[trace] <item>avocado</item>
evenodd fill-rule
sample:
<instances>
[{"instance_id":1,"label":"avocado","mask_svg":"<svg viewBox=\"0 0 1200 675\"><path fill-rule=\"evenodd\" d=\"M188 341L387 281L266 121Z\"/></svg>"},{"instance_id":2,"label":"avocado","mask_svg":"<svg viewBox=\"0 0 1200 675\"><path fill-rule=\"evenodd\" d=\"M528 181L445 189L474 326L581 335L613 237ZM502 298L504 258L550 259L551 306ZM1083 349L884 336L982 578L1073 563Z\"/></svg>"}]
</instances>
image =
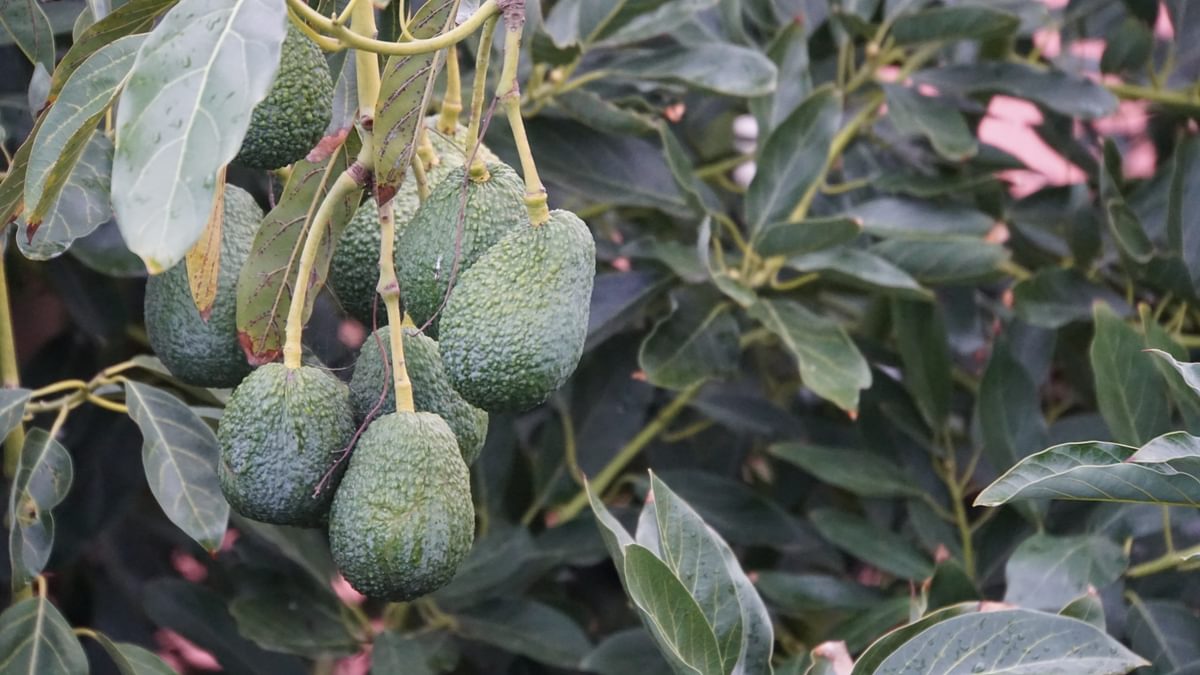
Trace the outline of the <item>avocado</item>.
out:
<instances>
[{"instance_id":1,"label":"avocado","mask_svg":"<svg viewBox=\"0 0 1200 675\"><path fill-rule=\"evenodd\" d=\"M356 431L346 385L327 372L311 366L290 369L280 363L271 363L258 368L235 389L224 411L217 433L221 456L218 466L218 478L225 497L234 509L248 518L272 524L318 527L323 524L345 463L338 466L316 497L313 492L334 466L340 452L348 447Z\"/></svg>"},{"instance_id":2,"label":"avocado","mask_svg":"<svg viewBox=\"0 0 1200 675\"><path fill-rule=\"evenodd\" d=\"M398 601L410 600L434 591L449 582L472 546L474 535L474 508L471 498L469 472L458 451L458 444L448 424L435 414L425 412L397 412L376 418L362 435L350 457L350 465L335 495L329 518L329 541L334 562L353 588L370 597Z\"/></svg>"},{"instance_id":3,"label":"avocado","mask_svg":"<svg viewBox=\"0 0 1200 675\"><path fill-rule=\"evenodd\" d=\"M468 465L473 463L482 449L487 432L488 415L464 400L452 387L446 377L437 343L431 338L412 329L405 329L403 339L406 370L412 383L414 404L417 411L434 413L442 417L454 433L464 462ZM385 371L381 344L386 351L390 365L390 328L385 326L377 330L367 338L360 351L350 383L350 402L357 420L363 420L376 408L386 384L388 394L379 409L381 414L395 410L395 394L390 382L391 373L390 368Z\"/></svg>"},{"instance_id":4,"label":"avocado","mask_svg":"<svg viewBox=\"0 0 1200 675\"><path fill-rule=\"evenodd\" d=\"M151 347L171 373L187 384L210 387L233 387L252 370L238 342L236 323L236 288L241 269L247 257L264 214L251 195L234 185L225 185L217 291L207 322L201 317L192 296L185 262L180 262L164 273L150 277L147 282L144 303L145 324Z\"/></svg>"},{"instance_id":5,"label":"avocado","mask_svg":"<svg viewBox=\"0 0 1200 675\"><path fill-rule=\"evenodd\" d=\"M396 271L406 311L417 326L424 326L440 309L447 292L457 250L459 263L458 278L509 231L528 221L522 179L512 168L502 163L488 163L489 179L478 182L467 178L467 167L456 167L436 185L404 230L397 244ZM461 245L457 247L460 209L463 213ZM427 328L431 335L437 337L437 321Z\"/></svg>"},{"instance_id":6,"label":"avocado","mask_svg":"<svg viewBox=\"0 0 1200 675\"><path fill-rule=\"evenodd\" d=\"M377 206L373 198L361 205L347 225L337 244L331 263L329 285L347 313L368 327L374 326L372 313L378 279L378 261L380 253L380 237ZM427 180L431 187L438 184L453 168L462 166L466 158L463 150L453 139L438 132L435 127L436 117L426 119L428 136L439 158L439 162L427 172ZM393 211L396 230L396 242L420 205L415 181L410 176L393 198ZM381 303L373 319L380 326L387 324L386 313ZM482 144L479 151L482 157L494 159L494 155ZM460 127L461 136L465 137L466 127ZM402 253L397 249L397 258Z\"/></svg>"},{"instance_id":7,"label":"avocado","mask_svg":"<svg viewBox=\"0 0 1200 675\"><path fill-rule=\"evenodd\" d=\"M586 337L595 263L595 243L586 225L571 212L553 210L548 221L540 226L526 224L510 232L463 274L449 300L441 321L440 348L449 381L465 400L489 412L526 410L540 403L565 382L579 362Z\"/></svg>"},{"instance_id":8,"label":"avocado","mask_svg":"<svg viewBox=\"0 0 1200 675\"><path fill-rule=\"evenodd\" d=\"M273 170L302 159L322 138L332 118L333 82L328 65L319 47L289 22L287 33L281 47L279 67L273 84L267 95L253 110L249 126L238 154L232 162L251 168Z\"/></svg>"}]
</instances>

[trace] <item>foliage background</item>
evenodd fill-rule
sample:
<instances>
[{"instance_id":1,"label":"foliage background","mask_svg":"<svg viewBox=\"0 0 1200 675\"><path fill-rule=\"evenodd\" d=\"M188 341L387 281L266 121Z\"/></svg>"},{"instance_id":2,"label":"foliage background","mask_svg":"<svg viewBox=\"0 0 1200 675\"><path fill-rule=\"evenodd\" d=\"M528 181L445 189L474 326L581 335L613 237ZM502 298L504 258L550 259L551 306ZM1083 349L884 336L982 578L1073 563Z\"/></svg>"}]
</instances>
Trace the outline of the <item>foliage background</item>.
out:
<instances>
[{"instance_id":1,"label":"foliage background","mask_svg":"<svg viewBox=\"0 0 1200 675\"><path fill-rule=\"evenodd\" d=\"M1162 432L1196 425L1195 404L1142 349L1162 347L1183 361L1200 339L1196 253L1169 235L1173 217L1190 233L1200 227L1200 157L1195 148L1200 39L1200 11L1185 1L1078 0L1051 8L1039 2L943 3L983 13L956 28L920 1L694 0L558 3L527 3L535 27L523 73L530 138L554 204L580 212L595 232L600 255L587 352L576 376L548 405L516 418L493 417L487 448L472 473L482 536L456 582L406 614L367 604L378 631L374 658L454 673L669 672L632 614L575 476L574 462L626 521L641 509L650 468L732 545L773 615L777 672L806 673L814 645L838 639L857 655L885 631L938 608L985 598L1055 613L1072 602L1099 604L1105 629L1166 674L1200 669L1200 598L1185 565L1163 555L1200 541L1200 521L1192 508L1058 502L975 509L973 496L1019 459L1054 443L1096 439L1140 445ZM360 651L363 616L330 591L331 569L321 536L233 520L223 551L210 558L162 516L139 467L140 433L128 418L92 406L73 412L60 440L74 458L74 485L54 513L57 529L47 570L52 598L71 623L183 658L176 635L209 651L227 672L307 673ZM6 252L24 387L81 377L148 350L140 320L141 270L110 223L48 263ZM40 78L8 43L0 54L0 121L11 153L28 132ZM983 134L1007 105L1025 112L1029 130L1073 169L1029 182L1028 165ZM323 293L305 336L315 355L345 375L364 331L340 317L336 299ZM83 4L64 1L44 6L64 47ZM221 401L148 373L145 379L176 391L210 418ZM1112 125L1119 97L1147 114L1144 130ZM233 170L229 178L267 201L271 185L259 174ZM507 129L496 123L487 137L492 148L515 163ZM116 672L95 643L85 641L94 672ZM588 12L601 4L617 8L615 23ZM759 172L745 189L751 160Z\"/></svg>"}]
</instances>

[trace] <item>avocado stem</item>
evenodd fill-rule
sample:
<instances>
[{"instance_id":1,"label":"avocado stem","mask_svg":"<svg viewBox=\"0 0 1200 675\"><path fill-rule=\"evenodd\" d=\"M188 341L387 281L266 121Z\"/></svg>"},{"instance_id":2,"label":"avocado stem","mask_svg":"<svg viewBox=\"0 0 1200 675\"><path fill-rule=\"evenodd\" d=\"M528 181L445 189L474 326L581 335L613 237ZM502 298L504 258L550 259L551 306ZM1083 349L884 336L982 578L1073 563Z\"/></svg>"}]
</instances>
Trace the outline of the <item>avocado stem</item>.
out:
<instances>
[{"instance_id":1,"label":"avocado stem","mask_svg":"<svg viewBox=\"0 0 1200 675\"><path fill-rule=\"evenodd\" d=\"M379 217L381 234L380 273L377 291L384 302L390 327L389 334L393 383L395 394L396 412L413 412L415 409L412 386L407 373L403 343L403 314L400 309L400 290L394 267L395 230L393 202L389 201L379 206Z\"/></svg>"},{"instance_id":2,"label":"avocado stem","mask_svg":"<svg viewBox=\"0 0 1200 675\"><path fill-rule=\"evenodd\" d=\"M355 61L359 119L362 123L364 129L372 129L376 102L379 97L381 82L378 59L374 53L359 49L354 52ZM373 38L377 33L377 29L373 3L368 0L352 0L353 5L352 24L353 34Z\"/></svg>"},{"instance_id":3,"label":"avocado stem","mask_svg":"<svg viewBox=\"0 0 1200 675\"><path fill-rule=\"evenodd\" d=\"M18 365L16 351L4 256L0 252L0 384L5 388L16 388L20 386ZM14 475L19 462L25 436L22 422L18 421L12 432L6 437L3 467L5 476L10 478Z\"/></svg>"},{"instance_id":4,"label":"avocado stem","mask_svg":"<svg viewBox=\"0 0 1200 675\"><path fill-rule=\"evenodd\" d=\"M413 157L411 164L412 169L420 203L424 203L427 199L430 193L427 174L425 170L425 163L418 154Z\"/></svg>"},{"instance_id":5,"label":"avocado stem","mask_svg":"<svg viewBox=\"0 0 1200 675\"><path fill-rule=\"evenodd\" d=\"M433 52L458 43L474 34L487 19L498 14L499 10L497 0L485 0L467 20L446 32L431 38L396 42L390 42L377 40L335 23L331 18L325 16L302 0L287 0L288 8L314 29L338 39L346 47L375 54L409 56Z\"/></svg>"},{"instance_id":6,"label":"avocado stem","mask_svg":"<svg viewBox=\"0 0 1200 675\"><path fill-rule=\"evenodd\" d=\"M521 91L516 78L524 23L523 11L508 11L507 5L517 5L511 1L504 3L506 29L503 67L497 90L501 97L511 129L515 145L520 157L526 189L524 200L533 226L540 226L550 219L546 191L540 180L521 114Z\"/></svg>"},{"instance_id":7,"label":"avocado stem","mask_svg":"<svg viewBox=\"0 0 1200 675\"><path fill-rule=\"evenodd\" d=\"M443 133L452 137L457 135L460 114L463 110L461 86L461 79L457 45L446 48L446 88L441 107L438 123L438 129Z\"/></svg>"},{"instance_id":8,"label":"avocado stem","mask_svg":"<svg viewBox=\"0 0 1200 675\"><path fill-rule=\"evenodd\" d=\"M481 32L473 76L471 109L467 137L469 143L468 158L471 174L482 176L487 175L486 163L477 151L481 142L481 129L486 93L487 76L489 67L495 29L499 16L495 15L486 19Z\"/></svg>"}]
</instances>

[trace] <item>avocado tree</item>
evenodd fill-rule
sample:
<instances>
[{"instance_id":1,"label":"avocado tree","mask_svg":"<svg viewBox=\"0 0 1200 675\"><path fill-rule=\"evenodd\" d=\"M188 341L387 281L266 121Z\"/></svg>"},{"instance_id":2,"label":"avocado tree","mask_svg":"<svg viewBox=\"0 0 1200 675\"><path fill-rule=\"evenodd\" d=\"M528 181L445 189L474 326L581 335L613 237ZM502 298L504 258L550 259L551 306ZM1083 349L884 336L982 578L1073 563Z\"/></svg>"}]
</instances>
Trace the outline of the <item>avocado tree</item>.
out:
<instances>
[{"instance_id":1,"label":"avocado tree","mask_svg":"<svg viewBox=\"0 0 1200 675\"><path fill-rule=\"evenodd\" d=\"M1200 586L1192 583L1200 537L1200 376L1189 350L1200 346L1200 9L1185 0L942 0L86 0L47 4L0 0L1 222L15 244L0 257L0 412L7 500L0 673L663 673L714 674L1189 673L1200 669Z\"/></svg>"}]
</instances>

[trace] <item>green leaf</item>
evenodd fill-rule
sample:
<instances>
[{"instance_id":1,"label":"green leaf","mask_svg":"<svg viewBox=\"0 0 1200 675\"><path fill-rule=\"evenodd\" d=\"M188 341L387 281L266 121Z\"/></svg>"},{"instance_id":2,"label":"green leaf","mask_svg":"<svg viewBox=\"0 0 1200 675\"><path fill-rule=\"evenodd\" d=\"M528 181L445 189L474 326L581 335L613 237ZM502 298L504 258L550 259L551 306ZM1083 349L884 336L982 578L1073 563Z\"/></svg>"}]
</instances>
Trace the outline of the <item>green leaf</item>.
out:
<instances>
[{"instance_id":1,"label":"green leaf","mask_svg":"<svg viewBox=\"0 0 1200 675\"><path fill-rule=\"evenodd\" d=\"M694 17L698 13L709 9L717 4L717 0L675 0L664 2L660 1L647 3L643 0L624 3L629 6L627 12L636 12L626 21L610 22L608 28L598 32L594 47L611 47L625 45L668 33Z\"/></svg>"},{"instance_id":2,"label":"green leaf","mask_svg":"<svg viewBox=\"0 0 1200 675\"><path fill-rule=\"evenodd\" d=\"M432 92L432 83L437 71L438 51L414 55L396 55L389 57L383 69L379 97L376 103L374 123L376 144L373 149L376 202L382 205L391 200L402 184L409 169L419 134ZM408 28L415 39L428 39L444 31L455 15L460 0L436 0L422 5L411 18Z\"/></svg>"},{"instance_id":3,"label":"green leaf","mask_svg":"<svg viewBox=\"0 0 1200 675\"><path fill-rule=\"evenodd\" d=\"M236 530L267 543L283 556L294 562L308 573L316 583L325 586L333 580L336 572L329 550L327 540L320 530L266 524L243 517L235 513L233 517Z\"/></svg>"},{"instance_id":4,"label":"green leaf","mask_svg":"<svg viewBox=\"0 0 1200 675\"><path fill-rule=\"evenodd\" d=\"M645 373L648 381L657 386L674 389L682 389L710 378L720 378L736 373L740 352L738 323L729 310L730 305L721 299L710 286L681 288L672 294L671 312L658 321L644 339L639 350L638 363Z\"/></svg>"},{"instance_id":5,"label":"green leaf","mask_svg":"<svg viewBox=\"0 0 1200 675\"><path fill-rule=\"evenodd\" d=\"M470 552L449 584L436 591L433 599L444 607L469 606L491 598L510 593L538 557L539 553L528 531L524 528L493 529L487 535L477 539Z\"/></svg>"},{"instance_id":6,"label":"green leaf","mask_svg":"<svg viewBox=\"0 0 1200 675\"><path fill-rule=\"evenodd\" d=\"M931 627L944 621L978 611L979 603L965 602L933 612L914 621L889 632L871 644L855 663L850 675L871 675L875 673L888 672L879 670L879 666L895 652L915 637Z\"/></svg>"},{"instance_id":7,"label":"green leaf","mask_svg":"<svg viewBox=\"0 0 1200 675\"><path fill-rule=\"evenodd\" d=\"M24 255L30 259L44 260L61 254L78 238L87 235L112 218L109 189L113 155L113 146L107 136L98 131L88 131L80 154L69 168L69 174L62 175L63 183L54 185L56 193L47 206L43 220L36 226L30 223L24 215L18 218L17 244Z\"/></svg>"},{"instance_id":8,"label":"green leaf","mask_svg":"<svg viewBox=\"0 0 1200 675\"><path fill-rule=\"evenodd\" d=\"M984 490L975 500L976 505L994 506L1016 500L1033 499L1057 499L1167 504L1200 507L1200 452L1162 462L1139 462L1135 457L1138 448L1114 443L1089 441L1054 446L1028 457L1012 468ZM1190 436L1184 432L1174 432L1167 437Z\"/></svg>"},{"instance_id":9,"label":"green leaf","mask_svg":"<svg viewBox=\"0 0 1200 675\"><path fill-rule=\"evenodd\" d=\"M761 256L798 256L823 250L853 241L862 231L862 223L854 219L842 217L808 219L796 222L782 222L767 224L756 236L752 246Z\"/></svg>"},{"instance_id":10,"label":"green leaf","mask_svg":"<svg viewBox=\"0 0 1200 675\"><path fill-rule=\"evenodd\" d=\"M980 384L975 413L980 429L985 456L995 470L1005 470L1031 454L1045 447L1047 440L1047 428L1040 404L1040 398L1037 386L1023 366L1013 356L1006 342L994 348Z\"/></svg>"},{"instance_id":11,"label":"green leaf","mask_svg":"<svg viewBox=\"0 0 1200 675\"><path fill-rule=\"evenodd\" d=\"M16 219L23 207L23 200L24 182L27 176L28 161L34 140L39 130L44 117L38 117L35 122L30 134L17 150L7 168L5 177L0 182L0 227L4 227Z\"/></svg>"},{"instance_id":12,"label":"green leaf","mask_svg":"<svg viewBox=\"0 0 1200 675\"><path fill-rule=\"evenodd\" d=\"M125 387L130 416L140 429L143 436L142 458L148 482L152 492L168 518L208 552L219 550L226 528L230 508L220 489L216 474L219 451L214 433L192 410L171 394L142 383L127 381Z\"/></svg>"},{"instance_id":13,"label":"green leaf","mask_svg":"<svg viewBox=\"0 0 1200 675\"><path fill-rule=\"evenodd\" d=\"M1052 70L1045 70L1014 62L982 61L977 63L953 65L919 72L912 78L918 83L932 85L945 95L962 94L999 93L1029 100L1068 116L1086 119L1093 119L1111 114L1117 108L1117 99L1102 86L1082 77Z\"/></svg>"},{"instance_id":14,"label":"green leaf","mask_svg":"<svg viewBox=\"0 0 1200 675\"><path fill-rule=\"evenodd\" d=\"M768 450L772 455L790 463L817 477L821 482L841 488L859 496L877 498L900 497L920 497L923 493L922 488L910 479L906 478L903 469L890 460L880 455L865 451L826 447L796 442L772 444Z\"/></svg>"},{"instance_id":15,"label":"green leaf","mask_svg":"<svg viewBox=\"0 0 1200 675\"><path fill-rule=\"evenodd\" d=\"M727 43L715 43L654 49L619 60L608 68L614 72L641 80L681 82L696 88L718 94L742 98L762 96L773 91L776 85L776 67L760 51Z\"/></svg>"},{"instance_id":16,"label":"green leaf","mask_svg":"<svg viewBox=\"0 0 1200 675\"><path fill-rule=\"evenodd\" d=\"M130 643L115 642L102 633L96 633L94 637L113 661L122 675L173 675L176 671L165 663L160 657L145 649Z\"/></svg>"},{"instance_id":17,"label":"green leaf","mask_svg":"<svg viewBox=\"0 0 1200 675\"><path fill-rule=\"evenodd\" d=\"M1075 321L1091 320L1094 306L1099 300L1117 309L1119 314L1124 315L1130 310L1122 298L1107 288L1091 283L1076 270L1051 267L1038 270L1032 277L1020 281L1013 289L1015 313L1023 320L1033 325L1046 328L1059 328Z\"/></svg>"},{"instance_id":18,"label":"green leaf","mask_svg":"<svg viewBox=\"0 0 1200 675\"><path fill-rule=\"evenodd\" d=\"M1002 264L1009 259L1009 252L1002 245L990 243L975 237L957 236L933 238L889 238L871 247L869 252L883 258L905 271L923 285L964 284L979 281L996 276Z\"/></svg>"},{"instance_id":19,"label":"green leaf","mask_svg":"<svg viewBox=\"0 0 1200 675\"><path fill-rule=\"evenodd\" d=\"M122 38L98 50L80 65L63 87L57 99L45 115L44 124L39 128L28 162L28 172L24 187L25 218L31 231L27 236L30 244L45 217L55 211L54 207L89 145L95 145L94 136L102 139L108 150L103 157L111 165L111 145L105 137L96 134L96 124L111 105L133 65L138 50L145 39L145 35L135 35ZM67 236L50 236L51 243L60 245L50 250L58 254L74 239L87 234L90 230L68 221L59 225L65 227ZM110 218L107 190L107 182L111 169L106 167L103 172L104 181L102 217L96 222L89 223L93 229Z\"/></svg>"},{"instance_id":20,"label":"green leaf","mask_svg":"<svg viewBox=\"0 0 1200 675\"><path fill-rule=\"evenodd\" d=\"M810 511L809 516L812 523L826 540L855 557L884 571L901 578L918 581L929 578L933 571L933 564L904 538L898 534L879 528L858 516L830 508L823 508Z\"/></svg>"},{"instance_id":21,"label":"green leaf","mask_svg":"<svg viewBox=\"0 0 1200 675\"><path fill-rule=\"evenodd\" d=\"M1101 73L1140 72L1147 64L1151 56L1154 45L1154 36L1150 28L1143 22L1133 17L1127 17L1105 38L1106 44L1100 63Z\"/></svg>"},{"instance_id":22,"label":"green leaf","mask_svg":"<svg viewBox=\"0 0 1200 675\"><path fill-rule=\"evenodd\" d=\"M662 154L673 181L677 185L689 207L697 213L705 213L706 209L705 197L710 195L704 183L695 174L693 163L677 136L664 121L657 125L658 134L663 150ZM708 242L704 242L705 250Z\"/></svg>"},{"instance_id":23,"label":"green leaf","mask_svg":"<svg viewBox=\"0 0 1200 675\"><path fill-rule=\"evenodd\" d=\"M651 636L640 627L617 632L606 637L598 646L585 656L579 665L580 670L601 675L627 675L631 673L642 675L671 675L672 671L659 653Z\"/></svg>"},{"instance_id":24,"label":"green leaf","mask_svg":"<svg viewBox=\"0 0 1200 675\"><path fill-rule=\"evenodd\" d=\"M1200 363L1184 363L1177 360L1170 354L1160 349L1146 349L1147 353L1158 357L1170 367L1178 376L1183 386L1178 388L1181 395L1189 396L1193 402L1200 402Z\"/></svg>"},{"instance_id":25,"label":"green leaf","mask_svg":"<svg viewBox=\"0 0 1200 675\"><path fill-rule=\"evenodd\" d=\"M803 22L790 22L784 25L767 49L767 55L776 66L778 81L774 93L750 101L750 109L757 119L759 138L764 139L809 96L813 88L806 27Z\"/></svg>"},{"instance_id":26,"label":"green leaf","mask_svg":"<svg viewBox=\"0 0 1200 675\"><path fill-rule=\"evenodd\" d=\"M65 499L73 481L73 465L70 453L45 430L34 428L27 433L13 480L8 507L12 520L9 541L12 587L15 593L26 587L44 568L50 556L55 533L55 522L51 510Z\"/></svg>"},{"instance_id":27,"label":"green leaf","mask_svg":"<svg viewBox=\"0 0 1200 675\"><path fill-rule=\"evenodd\" d=\"M974 156L978 150L978 145L962 114L942 101L921 95L913 89L898 85L884 85L888 106L888 118L900 133L907 136L919 136L927 139L939 155L951 161L960 162ZM948 9L982 9L965 7Z\"/></svg>"},{"instance_id":28,"label":"green leaf","mask_svg":"<svg viewBox=\"0 0 1200 675\"><path fill-rule=\"evenodd\" d=\"M620 135L629 135L634 136L652 133L661 126L654 118L634 109L620 106L593 91L583 88L579 88L554 96L553 104L578 121L602 132Z\"/></svg>"},{"instance_id":29,"label":"green leaf","mask_svg":"<svg viewBox=\"0 0 1200 675\"><path fill-rule=\"evenodd\" d=\"M373 643L371 651L371 675L388 675L402 672L408 675L437 675L430 662L429 646L416 638L408 637L395 632L388 631L379 635Z\"/></svg>"},{"instance_id":30,"label":"green leaf","mask_svg":"<svg viewBox=\"0 0 1200 675\"><path fill-rule=\"evenodd\" d=\"M882 598L881 594L867 587L832 576L813 574L797 574L775 571L762 571L757 573L755 585L758 590L774 608L786 614L794 616L836 609L866 609L877 605Z\"/></svg>"},{"instance_id":31,"label":"green leaf","mask_svg":"<svg viewBox=\"0 0 1200 675\"><path fill-rule=\"evenodd\" d=\"M353 135L324 161L317 163L302 159L293 165L292 172L276 205L265 217L255 236L250 255L240 272L237 288L237 327L240 344L252 364L270 363L279 356L284 343L285 325L293 290L296 286L300 254L317 209L338 177L349 167L357 150L357 140ZM315 258L303 318L307 319L327 276L335 245L360 202L361 191L352 191L334 205Z\"/></svg>"},{"instance_id":32,"label":"green leaf","mask_svg":"<svg viewBox=\"0 0 1200 675\"><path fill-rule=\"evenodd\" d=\"M1120 578L1128 564L1124 551L1108 538L1096 535L1062 536L1035 534L1022 542L1012 554L1005 567L1006 589L1005 602L1033 609L1056 611L1087 591L1089 587L1101 588Z\"/></svg>"},{"instance_id":33,"label":"green leaf","mask_svg":"<svg viewBox=\"0 0 1200 675\"><path fill-rule=\"evenodd\" d=\"M591 644L583 631L572 618L549 606L524 598L492 601L455 614L460 634L464 637L496 646L506 651L522 655L542 663L566 669L575 669L591 649Z\"/></svg>"},{"instance_id":34,"label":"green leaf","mask_svg":"<svg viewBox=\"0 0 1200 675\"><path fill-rule=\"evenodd\" d=\"M42 65L47 72L53 71L55 58L54 31L39 2L35 0L0 0L0 27L11 36L18 47L32 63Z\"/></svg>"},{"instance_id":35,"label":"green leaf","mask_svg":"<svg viewBox=\"0 0 1200 675\"><path fill-rule=\"evenodd\" d=\"M70 48L59 62L51 77L50 98L55 99L76 70L96 51L128 35L149 30L158 16L174 5L178 0L129 0L118 7L105 17L90 26L74 40Z\"/></svg>"},{"instance_id":36,"label":"green leaf","mask_svg":"<svg viewBox=\"0 0 1200 675\"><path fill-rule=\"evenodd\" d=\"M790 301L761 299L748 309L750 315L779 337L798 362L800 374L804 384L816 394L849 411L857 409L860 391L869 387L872 379L868 365L856 346L842 327L835 322L813 313L798 303Z\"/></svg>"},{"instance_id":37,"label":"green leaf","mask_svg":"<svg viewBox=\"0 0 1200 675\"><path fill-rule=\"evenodd\" d=\"M855 206L848 210L848 215L860 219L866 232L879 237L888 237L908 235L918 235L922 236L954 234L980 237L987 234L995 221L985 213L961 205L898 197L882 197Z\"/></svg>"},{"instance_id":38,"label":"green leaf","mask_svg":"<svg viewBox=\"0 0 1200 675\"><path fill-rule=\"evenodd\" d=\"M695 245L687 245L671 240L646 237L634 241L622 248L622 254L631 257L656 260L667 267L682 280L695 284L709 280L709 273L697 254Z\"/></svg>"},{"instance_id":39,"label":"green leaf","mask_svg":"<svg viewBox=\"0 0 1200 675\"><path fill-rule=\"evenodd\" d=\"M891 34L898 45L908 45L926 42L961 40L986 40L1004 37L1015 32L1019 24L1018 17L1010 13L982 6L960 6L936 8L901 15L894 23Z\"/></svg>"},{"instance_id":40,"label":"green leaf","mask_svg":"<svg viewBox=\"0 0 1200 675\"><path fill-rule=\"evenodd\" d=\"M700 606L717 639L724 672L764 672L769 670L773 641L772 626L764 606L731 550L688 504L673 493L668 486L651 473L651 490L653 513L656 519L657 544L663 560L684 585ZM638 539L643 539L642 527L639 522Z\"/></svg>"},{"instance_id":41,"label":"green leaf","mask_svg":"<svg viewBox=\"0 0 1200 675\"><path fill-rule=\"evenodd\" d=\"M1021 672L1053 672L1057 675L1120 675L1147 663L1093 625L1073 619L1029 610L1018 609L965 614L939 622L917 635L887 656L874 672L904 675L988 675Z\"/></svg>"},{"instance_id":42,"label":"green leaf","mask_svg":"<svg viewBox=\"0 0 1200 675\"><path fill-rule=\"evenodd\" d=\"M820 177L841 117L841 102L834 90L826 88L815 91L770 134L763 143L756 164L756 173L747 190L745 201L745 218L752 232L757 232L769 223L789 220L791 212Z\"/></svg>"},{"instance_id":43,"label":"green leaf","mask_svg":"<svg viewBox=\"0 0 1200 675\"><path fill-rule=\"evenodd\" d=\"M229 606L229 611L236 621L240 634L253 641L264 649L315 658L330 656L347 656L359 650L358 639L347 629L341 604L323 585L314 589L282 581L278 583L270 583L251 587L232 601Z\"/></svg>"},{"instance_id":44,"label":"green leaf","mask_svg":"<svg viewBox=\"0 0 1200 675\"><path fill-rule=\"evenodd\" d=\"M112 177L113 204L121 231L130 249L144 260L152 273L166 270L182 259L202 232L212 210L219 171L236 155L250 120L251 111L267 94L277 69L285 30L285 12L283 0L181 0L148 35L140 50L120 97L116 119L117 138ZM247 69L247 61L258 65Z\"/></svg>"},{"instance_id":45,"label":"green leaf","mask_svg":"<svg viewBox=\"0 0 1200 675\"><path fill-rule=\"evenodd\" d=\"M16 603L0 614L0 665L6 675L86 675L89 671L85 653L65 619L45 597L39 595Z\"/></svg>"},{"instance_id":46,"label":"green leaf","mask_svg":"<svg viewBox=\"0 0 1200 675\"><path fill-rule=\"evenodd\" d=\"M1184 223L1193 223L1200 214L1193 197L1200 188L1200 140L1193 137L1188 137L1178 144L1172 157L1170 190L1168 196L1166 220L1167 241L1171 251L1180 255L1185 263L1194 288L1200 281L1200 234L1195 227L1184 227Z\"/></svg>"},{"instance_id":47,"label":"green leaf","mask_svg":"<svg viewBox=\"0 0 1200 675\"><path fill-rule=\"evenodd\" d=\"M1149 356L1143 353L1146 346L1142 338L1134 329L1119 318L1107 305L1097 304L1094 310L1095 334L1090 353L1092 367L1095 375L1097 405L1116 441L1128 444L1138 444L1146 442L1170 428L1170 413L1166 392L1166 383Z\"/></svg>"},{"instance_id":48,"label":"green leaf","mask_svg":"<svg viewBox=\"0 0 1200 675\"><path fill-rule=\"evenodd\" d=\"M18 388L0 388L0 438L5 438L21 421L23 417L25 406L29 399L30 390Z\"/></svg>"},{"instance_id":49,"label":"green leaf","mask_svg":"<svg viewBox=\"0 0 1200 675\"><path fill-rule=\"evenodd\" d=\"M265 673L284 675L301 675L310 671L298 657L264 651L248 640L239 635L234 621L227 611L224 600L214 591L179 579L161 578L145 585L142 595L146 615L157 625L173 630L213 655L228 675L258 675Z\"/></svg>"},{"instance_id":50,"label":"green leaf","mask_svg":"<svg viewBox=\"0 0 1200 675\"><path fill-rule=\"evenodd\" d=\"M852 286L885 292L902 297L927 300L931 294L906 272L885 259L868 251L853 248L843 247L836 249L829 249L792 258L787 263L788 267L802 273L818 272L823 276Z\"/></svg>"},{"instance_id":51,"label":"green leaf","mask_svg":"<svg viewBox=\"0 0 1200 675\"><path fill-rule=\"evenodd\" d=\"M1106 621L1103 603L1095 589L1090 589L1084 594L1065 605L1058 613L1063 616L1074 618L1096 626L1100 630L1106 630Z\"/></svg>"},{"instance_id":52,"label":"green leaf","mask_svg":"<svg viewBox=\"0 0 1200 675\"><path fill-rule=\"evenodd\" d=\"M648 549L634 542L624 547L624 577L627 591L637 607L665 657L672 663L677 673L694 673L698 675L716 675L723 672L720 645L700 606L673 572Z\"/></svg>"},{"instance_id":53,"label":"green leaf","mask_svg":"<svg viewBox=\"0 0 1200 675\"><path fill-rule=\"evenodd\" d=\"M1200 660L1200 621L1189 607L1179 602L1164 600L1144 600L1136 595L1131 595L1127 622L1127 631L1131 645L1137 652L1146 656L1160 672L1168 673Z\"/></svg>"},{"instance_id":54,"label":"green leaf","mask_svg":"<svg viewBox=\"0 0 1200 675\"><path fill-rule=\"evenodd\" d=\"M932 429L941 429L949 413L952 386L950 354L946 330L940 306L936 303L895 300L891 302L893 327L903 368L903 381Z\"/></svg>"}]
</instances>

